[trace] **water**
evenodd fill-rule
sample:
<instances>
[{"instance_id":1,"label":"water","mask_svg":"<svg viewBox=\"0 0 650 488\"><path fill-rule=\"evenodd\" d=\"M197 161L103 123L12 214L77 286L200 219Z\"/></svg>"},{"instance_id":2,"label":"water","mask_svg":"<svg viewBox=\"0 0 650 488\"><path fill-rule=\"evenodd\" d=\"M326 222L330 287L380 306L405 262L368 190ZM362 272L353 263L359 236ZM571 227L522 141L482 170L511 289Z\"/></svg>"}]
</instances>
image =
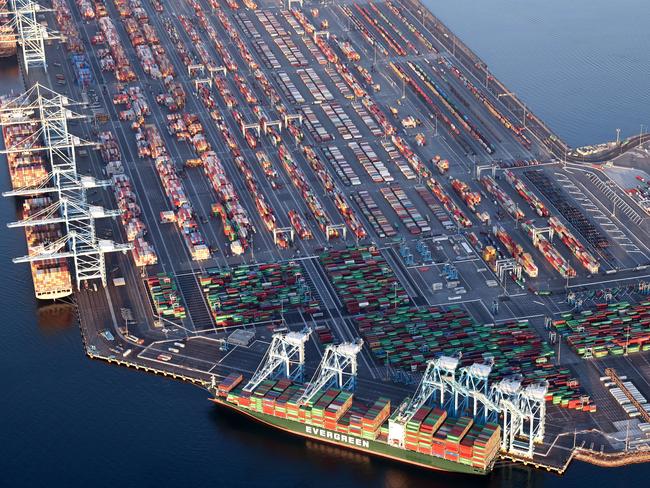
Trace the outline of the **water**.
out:
<instances>
[{"instance_id":1,"label":"water","mask_svg":"<svg viewBox=\"0 0 650 488\"><path fill-rule=\"evenodd\" d=\"M650 123L650 33L646 23L650 16L650 3L645 0L453 0L424 0L438 17L487 63L493 73L570 145L574 147L616 139L616 128L621 128L621 138L639 133L642 123L646 132Z\"/></svg>"},{"instance_id":2,"label":"water","mask_svg":"<svg viewBox=\"0 0 650 488\"><path fill-rule=\"evenodd\" d=\"M0 328L0 370L2 374L0 458L0 486L15 487L49 486L70 488L87 486L294 487L435 487L583 486L589 482L623 487L650 475L647 465L608 470L575 463L563 478L519 468L498 470L485 480L426 472L305 442L264 428L212 407L203 391L190 386L88 360L83 353L78 329L66 310L37 314L27 265L11 265L10 257L24 254L24 242L18 230L0 232L2 309L8 315ZM579 145L613 138L616 126L626 134L637 132L639 123L650 123L648 111L650 70L649 33L642 20L649 18L650 6L644 0L573 0L569 3L558 0L440 0L430 3L438 15L487 61L495 73L571 144ZM0 92L19 88L15 66L0 63ZM16 219L16 208L12 200L3 198L0 202L0 223ZM0 188L9 188L7 170L1 169Z\"/></svg>"}]
</instances>

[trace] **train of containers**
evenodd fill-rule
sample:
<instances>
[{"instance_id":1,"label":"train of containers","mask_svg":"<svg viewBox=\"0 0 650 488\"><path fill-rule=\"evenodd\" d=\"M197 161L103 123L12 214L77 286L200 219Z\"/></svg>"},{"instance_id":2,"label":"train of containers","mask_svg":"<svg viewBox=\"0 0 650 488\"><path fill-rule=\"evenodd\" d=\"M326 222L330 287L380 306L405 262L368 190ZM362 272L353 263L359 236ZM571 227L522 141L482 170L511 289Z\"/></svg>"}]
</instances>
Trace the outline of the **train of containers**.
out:
<instances>
[{"instance_id":1,"label":"train of containers","mask_svg":"<svg viewBox=\"0 0 650 488\"><path fill-rule=\"evenodd\" d=\"M531 240L533 244L560 275L564 278L571 278L576 276L576 271L556 249L544 235L536 231L536 229L532 222L521 222L521 229Z\"/></svg>"},{"instance_id":2,"label":"train of containers","mask_svg":"<svg viewBox=\"0 0 650 488\"><path fill-rule=\"evenodd\" d=\"M113 190L117 205L121 212L120 219L128 241L133 243L132 255L136 266L144 266L156 264L158 260L157 255L153 247L146 237L146 226L140 217L142 213L137 201L137 197L134 191L130 178L125 174L119 145L112 132L107 131L99 133L100 152L105 166L106 174L110 177L113 183Z\"/></svg>"},{"instance_id":3,"label":"train of containers","mask_svg":"<svg viewBox=\"0 0 650 488\"><path fill-rule=\"evenodd\" d=\"M457 194L482 223L488 224L490 220L489 214L485 211L481 212L478 207L481 201L481 197L480 193L471 191L471 190L468 184L458 179L452 179L451 186Z\"/></svg>"},{"instance_id":4,"label":"train of containers","mask_svg":"<svg viewBox=\"0 0 650 488\"><path fill-rule=\"evenodd\" d=\"M493 232L512 257L522 268L526 275L532 278L536 278L538 275L538 268L529 253L524 251L522 246L516 243L501 225L498 224L493 227Z\"/></svg>"},{"instance_id":5,"label":"train of containers","mask_svg":"<svg viewBox=\"0 0 650 488\"><path fill-rule=\"evenodd\" d=\"M568 313L562 314L560 319L553 321L552 328L565 338L568 345L580 356L584 358L594 357L599 358L610 355L616 356L650 350L650 302L642 302L633 306L627 302L609 304L599 304L593 309L585 310L579 313Z\"/></svg>"},{"instance_id":6,"label":"train of containers","mask_svg":"<svg viewBox=\"0 0 650 488\"><path fill-rule=\"evenodd\" d=\"M238 267L231 269L208 269L205 274L199 277L199 282L214 320L217 326L229 326L276 320L283 311L291 311L299 308L306 314L316 313L319 309L318 302L312 299L302 274L301 267L293 262Z\"/></svg>"}]
</instances>

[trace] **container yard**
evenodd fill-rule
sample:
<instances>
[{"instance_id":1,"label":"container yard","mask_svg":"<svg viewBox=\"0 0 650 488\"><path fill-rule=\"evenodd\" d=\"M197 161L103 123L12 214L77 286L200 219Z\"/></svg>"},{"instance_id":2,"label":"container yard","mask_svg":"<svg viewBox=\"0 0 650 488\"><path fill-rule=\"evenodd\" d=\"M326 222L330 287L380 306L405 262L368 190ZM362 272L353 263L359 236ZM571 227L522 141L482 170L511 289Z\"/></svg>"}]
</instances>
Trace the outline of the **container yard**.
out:
<instances>
[{"instance_id":1,"label":"container yard","mask_svg":"<svg viewBox=\"0 0 650 488\"><path fill-rule=\"evenodd\" d=\"M80 248L54 179L63 158L48 147L50 121L22 99L0 101L7 180L6 195L15 199L27 242L25 256L16 260L31 265L36 298L46 301L74 295L88 356L187 381L209 390L215 402L274 427L306 437L421 466L477 474L487 474L496 463L524 462L562 473L576 444L605 452L619 451L620 421L629 418L622 395L600 379L610 367L634 382L636 397L650 398L647 382L640 381L650 345L644 326L650 282L647 231L632 217L636 203L607 181L598 167L559 160L567 145L519 102L466 46L414 0L281 7L269 1L182 0L175 2L128 0L53 0L54 12L43 12L43 22L65 34L65 50L47 44L48 71L30 67L26 86L48 86L63 96L75 175L101 263L87 276L77 272L89 250ZM545 431L528 439L520 432L508 440L503 410L488 422L432 396L420 405L409 404L422 396L432 363L445 370L445 388L455 389L472 374L499 387L502 395L525 395L544 411ZM301 351L301 375L256 379L280 335ZM318 361L336 352L355 356L354 378L342 385L330 380L312 392L306 379L323 373Z\"/></svg>"}]
</instances>

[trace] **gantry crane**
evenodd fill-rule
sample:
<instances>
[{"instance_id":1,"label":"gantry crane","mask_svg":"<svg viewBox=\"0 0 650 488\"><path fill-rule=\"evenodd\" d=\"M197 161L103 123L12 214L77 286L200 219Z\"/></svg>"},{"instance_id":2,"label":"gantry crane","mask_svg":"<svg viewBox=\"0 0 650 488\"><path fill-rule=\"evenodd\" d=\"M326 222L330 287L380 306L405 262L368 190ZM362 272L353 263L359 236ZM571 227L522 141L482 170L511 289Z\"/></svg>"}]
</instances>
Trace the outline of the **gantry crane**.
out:
<instances>
[{"instance_id":1,"label":"gantry crane","mask_svg":"<svg viewBox=\"0 0 650 488\"><path fill-rule=\"evenodd\" d=\"M32 262L69 257L73 259L77 287L81 288L83 282L99 279L105 287L107 283L105 260L105 254L111 252L126 252L132 248L131 244L118 244L110 240L96 238L95 219L117 217L119 212L88 204L86 192L88 188L109 186L110 182L80 175L77 170L76 153L77 148L85 146L97 147L97 145L72 134L68 128L68 121L86 118L72 110L78 104L37 82L31 89L16 98L5 103L0 109L0 126L7 126L29 123L36 126L34 133L27 139L12 147L8 147L1 152L7 154L39 152L47 155L51 168L46 180L33 187L18 188L3 194L7 196L32 196L44 193L56 193L58 199L46 208L19 222L10 223L8 227L24 227L60 223L64 225L64 236L56 242L46 243L31 250L31 254L12 260L17 263Z\"/></svg>"},{"instance_id":2,"label":"gantry crane","mask_svg":"<svg viewBox=\"0 0 650 488\"><path fill-rule=\"evenodd\" d=\"M301 381L304 369L304 364L305 356L304 351L305 345L312 331L309 327L299 332L294 331L286 333L279 333L273 334L271 343L267 352L255 373L244 387L243 390L247 392L253 391L263 380L280 376L286 378Z\"/></svg>"}]
</instances>

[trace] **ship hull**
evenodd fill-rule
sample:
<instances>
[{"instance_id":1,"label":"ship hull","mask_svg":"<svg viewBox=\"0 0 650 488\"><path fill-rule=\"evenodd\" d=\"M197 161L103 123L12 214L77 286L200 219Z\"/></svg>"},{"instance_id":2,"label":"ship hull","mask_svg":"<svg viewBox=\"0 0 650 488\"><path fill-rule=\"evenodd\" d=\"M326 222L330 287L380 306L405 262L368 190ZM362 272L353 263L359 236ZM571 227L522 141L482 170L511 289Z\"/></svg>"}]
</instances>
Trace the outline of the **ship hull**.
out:
<instances>
[{"instance_id":1,"label":"ship hull","mask_svg":"<svg viewBox=\"0 0 650 488\"><path fill-rule=\"evenodd\" d=\"M385 443L330 431L323 428L244 409L218 398L211 398L211 402L246 416L267 426L281 430L311 440L334 445L342 448L355 450L367 454L381 457L431 470L477 475L486 475L489 471L476 467L436 457L391 446Z\"/></svg>"}]
</instances>

